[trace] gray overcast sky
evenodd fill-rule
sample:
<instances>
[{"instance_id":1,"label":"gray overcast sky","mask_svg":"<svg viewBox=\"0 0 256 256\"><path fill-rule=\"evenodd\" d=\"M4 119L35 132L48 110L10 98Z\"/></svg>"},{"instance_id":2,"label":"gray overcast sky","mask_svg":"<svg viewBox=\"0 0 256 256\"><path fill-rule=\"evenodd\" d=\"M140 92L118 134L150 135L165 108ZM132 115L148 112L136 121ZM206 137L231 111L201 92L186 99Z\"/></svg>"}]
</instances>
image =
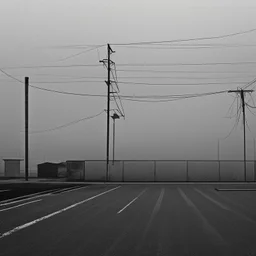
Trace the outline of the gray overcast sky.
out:
<instances>
[{"instance_id":1,"label":"gray overcast sky","mask_svg":"<svg viewBox=\"0 0 256 256\"><path fill-rule=\"evenodd\" d=\"M133 0L129 1L115 0L104 1L30 0L2 0L0 12L1 47L0 67L10 74L23 81L25 76L29 76L31 84L47 88L82 93L106 94L107 88L104 82L107 73L103 67L9 69L7 67L50 65L99 64L99 59L106 58L106 46L102 47L66 60L59 61L70 55L75 54L87 49L74 47L76 45L128 43L133 42L170 40L223 35L256 28L255 10L256 6L255 1L200 0L152 1ZM235 119L224 118L234 98L229 94L224 94L164 103L150 103L123 101L126 116L125 120L118 120L116 127L116 159L217 159L217 139L227 136L234 124ZM256 45L256 32L222 39L188 42L183 44L218 44L210 48L190 46L186 49L181 44L165 49L140 48L112 45L115 52L112 57L116 64L119 81L152 83L156 86L127 84L119 84L121 95L157 95L195 93L201 93L232 89L242 86L256 77L255 69L256 64L189 66L127 67L120 64L131 63L199 63L222 62L242 62L255 61ZM32 166L45 160L54 161L73 159L105 159L106 145L106 113L97 117L60 130L30 136L30 154ZM97 114L106 108L106 98L68 96L46 92L30 88L30 130L40 130L49 129L85 117ZM1 123L0 136L0 157L24 157L24 86L1 73L0 114ZM240 123L237 129L225 140L221 140L221 159L243 159L243 135ZM251 131L247 131L248 149L248 159L253 159L253 138L256 126L255 117L247 110L247 118ZM83 80L95 80L100 82L66 83L79 78ZM169 73L137 72L148 69L156 71L170 71ZM202 85L178 85L190 83ZM131 69L135 72L120 71Z\"/></svg>"}]
</instances>

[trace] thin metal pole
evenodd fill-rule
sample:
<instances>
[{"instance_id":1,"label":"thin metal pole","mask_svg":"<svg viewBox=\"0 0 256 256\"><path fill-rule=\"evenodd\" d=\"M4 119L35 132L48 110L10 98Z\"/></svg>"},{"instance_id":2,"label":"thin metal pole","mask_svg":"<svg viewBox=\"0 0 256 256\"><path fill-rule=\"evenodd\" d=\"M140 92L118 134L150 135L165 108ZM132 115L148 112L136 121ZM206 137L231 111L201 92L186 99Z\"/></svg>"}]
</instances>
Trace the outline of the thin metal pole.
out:
<instances>
[{"instance_id":1,"label":"thin metal pole","mask_svg":"<svg viewBox=\"0 0 256 256\"><path fill-rule=\"evenodd\" d=\"M220 142L218 138L218 160L220 160Z\"/></svg>"},{"instance_id":2,"label":"thin metal pole","mask_svg":"<svg viewBox=\"0 0 256 256\"><path fill-rule=\"evenodd\" d=\"M28 171L29 165L29 141L28 132L29 126L28 128L29 120L29 77L25 77L25 180L28 181L28 177L29 175Z\"/></svg>"},{"instance_id":3,"label":"thin metal pole","mask_svg":"<svg viewBox=\"0 0 256 256\"><path fill-rule=\"evenodd\" d=\"M156 161L154 159L154 182L156 182Z\"/></svg>"},{"instance_id":4,"label":"thin metal pole","mask_svg":"<svg viewBox=\"0 0 256 256\"><path fill-rule=\"evenodd\" d=\"M107 93L107 142L106 159L106 181L108 181L109 177L109 133L110 113L110 79L111 68L110 63L110 59L111 49L109 44L107 45L108 59L108 65L107 69L108 71L107 88L108 86Z\"/></svg>"},{"instance_id":5,"label":"thin metal pole","mask_svg":"<svg viewBox=\"0 0 256 256\"><path fill-rule=\"evenodd\" d=\"M115 154L115 118L113 118L113 159L112 163L114 166Z\"/></svg>"},{"instance_id":6,"label":"thin metal pole","mask_svg":"<svg viewBox=\"0 0 256 256\"><path fill-rule=\"evenodd\" d=\"M187 178L186 176L187 179L187 183L189 181L188 168L188 159L186 162L186 172L187 176L186 174Z\"/></svg>"},{"instance_id":7,"label":"thin metal pole","mask_svg":"<svg viewBox=\"0 0 256 256\"><path fill-rule=\"evenodd\" d=\"M219 174L219 181L221 181L221 176L220 163L220 142L218 138L218 160Z\"/></svg>"},{"instance_id":8,"label":"thin metal pole","mask_svg":"<svg viewBox=\"0 0 256 256\"><path fill-rule=\"evenodd\" d=\"M124 183L124 159L122 162L122 180Z\"/></svg>"},{"instance_id":9,"label":"thin metal pole","mask_svg":"<svg viewBox=\"0 0 256 256\"><path fill-rule=\"evenodd\" d=\"M255 164L256 162L256 154L255 156L256 150L256 142L254 137L254 180L255 182L256 168Z\"/></svg>"},{"instance_id":10,"label":"thin metal pole","mask_svg":"<svg viewBox=\"0 0 256 256\"><path fill-rule=\"evenodd\" d=\"M244 181L246 181L247 174L246 165L246 135L245 120L246 122L245 117L245 109L244 96L244 92L242 89L241 92L242 105L243 111L243 118L244 134Z\"/></svg>"}]
</instances>

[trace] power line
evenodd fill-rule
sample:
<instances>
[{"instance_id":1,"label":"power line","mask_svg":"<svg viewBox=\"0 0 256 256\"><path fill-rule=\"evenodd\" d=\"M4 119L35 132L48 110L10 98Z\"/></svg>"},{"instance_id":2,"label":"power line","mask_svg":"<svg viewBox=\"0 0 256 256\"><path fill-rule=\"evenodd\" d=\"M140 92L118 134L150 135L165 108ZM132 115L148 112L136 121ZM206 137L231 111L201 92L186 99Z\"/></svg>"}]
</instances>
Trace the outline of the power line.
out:
<instances>
[{"instance_id":1,"label":"power line","mask_svg":"<svg viewBox=\"0 0 256 256\"><path fill-rule=\"evenodd\" d=\"M71 92L62 91L50 89L40 87L32 85L30 85L30 87L40 90L50 92L61 94L71 95L76 96L85 96L100 97L106 97L106 95L94 94L77 93Z\"/></svg>"},{"instance_id":2,"label":"power line","mask_svg":"<svg viewBox=\"0 0 256 256\"><path fill-rule=\"evenodd\" d=\"M23 84L24 82L20 80L13 76L1 69L0 70L1 72L12 79L13 79Z\"/></svg>"},{"instance_id":3,"label":"power line","mask_svg":"<svg viewBox=\"0 0 256 256\"><path fill-rule=\"evenodd\" d=\"M158 49L156 50L174 49L172 50L180 49L184 50L185 49L191 50L196 49L210 49L225 48L229 48L248 47L256 47L256 44L247 45L245 44L173 44L173 43L168 45L160 44L156 44L149 46L120 46L122 47L130 49Z\"/></svg>"},{"instance_id":4,"label":"power line","mask_svg":"<svg viewBox=\"0 0 256 256\"><path fill-rule=\"evenodd\" d=\"M252 85L256 82L256 78L254 79L250 82L246 84L243 88L243 89L247 89L248 87Z\"/></svg>"},{"instance_id":5,"label":"power line","mask_svg":"<svg viewBox=\"0 0 256 256\"><path fill-rule=\"evenodd\" d=\"M223 138L222 139L224 140L228 138L237 127L240 119L240 115L242 111L241 112L242 106L241 102L240 101L240 106L241 107L237 108L237 113L236 117L237 117L233 127L232 128L228 134Z\"/></svg>"},{"instance_id":6,"label":"power line","mask_svg":"<svg viewBox=\"0 0 256 256\"><path fill-rule=\"evenodd\" d=\"M59 60L60 61L65 61L65 60L73 58L85 53L90 52L94 50L98 50L97 49L102 47L105 45L99 45L101 46L96 46L90 49L85 50L75 54L70 55L64 58Z\"/></svg>"},{"instance_id":7,"label":"power line","mask_svg":"<svg viewBox=\"0 0 256 256\"><path fill-rule=\"evenodd\" d=\"M74 45L76 44L72 45L74 44L71 44L67 45L59 45L48 47L49 48L57 49L68 48L75 48L73 47L77 48L75 47L88 48L95 47L99 47L102 45L90 44L80 44Z\"/></svg>"},{"instance_id":8,"label":"power line","mask_svg":"<svg viewBox=\"0 0 256 256\"><path fill-rule=\"evenodd\" d=\"M117 69L118 72L138 72L155 73L193 73L200 74L205 73L210 74L214 74L218 73L223 74L228 74L232 73L239 74L244 74L251 73L253 72L249 72L233 71L183 71L177 70L179 71L169 70L144 70L139 69L133 70L129 69Z\"/></svg>"},{"instance_id":9,"label":"power line","mask_svg":"<svg viewBox=\"0 0 256 256\"><path fill-rule=\"evenodd\" d=\"M84 67L101 67L101 65L97 64L73 64L71 65L50 65L34 66L20 66L6 67L2 68L2 70L19 69L34 69L51 68L67 68Z\"/></svg>"},{"instance_id":10,"label":"power line","mask_svg":"<svg viewBox=\"0 0 256 256\"><path fill-rule=\"evenodd\" d=\"M203 37L191 38L183 39L179 39L160 41L149 41L139 42L121 43L114 43L111 45L141 45L161 43L161 44L166 43L182 42L193 41L211 40L216 39L220 39L237 36L237 35L248 34L256 31L256 28L253 29L247 30L246 30L238 32L227 34L215 36Z\"/></svg>"},{"instance_id":11,"label":"power line","mask_svg":"<svg viewBox=\"0 0 256 256\"><path fill-rule=\"evenodd\" d=\"M70 80L68 81L34 81L34 83L49 84L59 84L74 83L96 83L94 82L98 83L101 82L101 83L104 81L96 80Z\"/></svg>"},{"instance_id":12,"label":"power line","mask_svg":"<svg viewBox=\"0 0 256 256\"><path fill-rule=\"evenodd\" d=\"M256 106L253 106L247 103L246 104L247 106L251 108L256 108Z\"/></svg>"},{"instance_id":13,"label":"power line","mask_svg":"<svg viewBox=\"0 0 256 256\"><path fill-rule=\"evenodd\" d=\"M121 63L117 65L120 66L130 66L134 67L139 66L147 66L145 67L152 66L203 66L220 65L252 65L256 64L256 61L242 61L240 62L221 62L203 63Z\"/></svg>"},{"instance_id":14,"label":"power line","mask_svg":"<svg viewBox=\"0 0 256 256\"><path fill-rule=\"evenodd\" d=\"M99 113L95 115L87 117L82 118L65 124L60 126L57 126L57 127L44 130L32 131L31 130L30 134L35 134L49 132L57 130L68 127L69 126L76 124L82 121L88 120L96 117L100 115L104 112L104 110Z\"/></svg>"},{"instance_id":15,"label":"power line","mask_svg":"<svg viewBox=\"0 0 256 256\"><path fill-rule=\"evenodd\" d=\"M198 83L155 83L137 82L129 82L119 81L120 84L124 84L139 85L157 86L175 86L192 85L217 85L234 84L238 84L240 85L247 82L221 82L223 83L216 82Z\"/></svg>"}]
</instances>

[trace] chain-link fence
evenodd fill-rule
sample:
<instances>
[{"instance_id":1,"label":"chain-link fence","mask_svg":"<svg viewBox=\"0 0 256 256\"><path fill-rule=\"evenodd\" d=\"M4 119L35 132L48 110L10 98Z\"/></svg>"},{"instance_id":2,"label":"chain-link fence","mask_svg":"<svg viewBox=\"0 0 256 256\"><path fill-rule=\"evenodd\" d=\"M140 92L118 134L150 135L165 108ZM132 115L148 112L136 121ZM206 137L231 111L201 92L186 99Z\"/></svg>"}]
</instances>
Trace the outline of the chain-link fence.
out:
<instances>
[{"instance_id":1,"label":"chain-link fence","mask_svg":"<svg viewBox=\"0 0 256 256\"><path fill-rule=\"evenodd\" d=\"M219 161L215 160L165 160L167 161L159 160L150 160L146 161L142 160L119 160L121 161L109 162L109 181L123 182L130 181L164 182L179 181L183 182L190 181L244 181L245 179L244 161L224 160ZM85 165L81 167L80 174L81 180L90 181L106 181L106 161L97 161L87 160L89 161L84 161ZM246 181L255 181L256 173L256 162L252 161L246 161ZM70 174L69 178L72 179L72 171L68 171Z\"/></svg>"}]
</instances>

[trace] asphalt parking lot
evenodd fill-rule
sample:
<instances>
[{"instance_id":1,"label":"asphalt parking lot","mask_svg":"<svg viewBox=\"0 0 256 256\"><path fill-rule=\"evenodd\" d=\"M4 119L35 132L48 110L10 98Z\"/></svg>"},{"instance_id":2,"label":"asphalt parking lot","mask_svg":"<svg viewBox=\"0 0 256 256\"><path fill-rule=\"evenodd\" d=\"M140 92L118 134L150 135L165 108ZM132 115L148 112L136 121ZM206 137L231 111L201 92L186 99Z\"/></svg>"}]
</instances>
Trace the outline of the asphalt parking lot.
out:
<instances>
[{"instance_id":1,"label":"asphalt parking lot","mask_svg":"<svg viewBox=\"0 0 256 256\"><path fill-rule=\"evenodd\" d=\"M129 256L150 255L196 255L228 255L241 256L256 255L255 235L256 231L256 193L254 184L145 184L96 184L88 186L80 185L70 188L50 188L41 194L31 194L27 197L1 200L0 205L0 255L68 255L110 256L119 255Z\"/></svg>"}]
</instances>

